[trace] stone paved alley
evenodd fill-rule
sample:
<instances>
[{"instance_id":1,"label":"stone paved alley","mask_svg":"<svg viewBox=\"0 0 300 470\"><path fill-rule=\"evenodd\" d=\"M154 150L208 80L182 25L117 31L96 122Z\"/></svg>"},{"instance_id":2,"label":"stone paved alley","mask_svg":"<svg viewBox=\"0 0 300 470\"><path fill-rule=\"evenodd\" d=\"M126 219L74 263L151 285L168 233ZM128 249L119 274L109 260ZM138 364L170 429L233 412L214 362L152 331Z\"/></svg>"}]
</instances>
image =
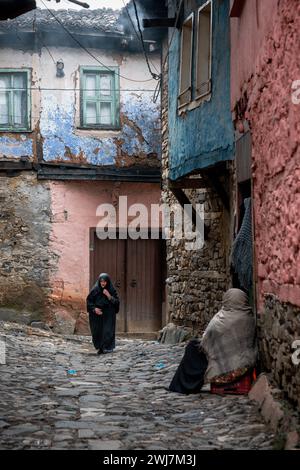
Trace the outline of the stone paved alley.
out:
<instances>
[{"instance_id":1,"label":"stone paved alley","mask_svg":"<svg viewBox=\"0 0 300 470\"><path fill-rule=\"evenodd\" d=\"M246 397L220 397L204 393L200 395L185 397L167 392L163 387L168 385L184 350L184 345L168 346L151 341L121 339L117 341L117 348L113 354L96 356L89 337L59 336L45 331L9 323L0 322L0 336L6 340L6 365L0 365L1 395L0 422L0 449L87 449L122 450L154 449L158 450L233 449L271 449L274 437L264 424L254 404ZM67 375L70 369L77 370L77 376Z\"/></svg>"}]
</instances>

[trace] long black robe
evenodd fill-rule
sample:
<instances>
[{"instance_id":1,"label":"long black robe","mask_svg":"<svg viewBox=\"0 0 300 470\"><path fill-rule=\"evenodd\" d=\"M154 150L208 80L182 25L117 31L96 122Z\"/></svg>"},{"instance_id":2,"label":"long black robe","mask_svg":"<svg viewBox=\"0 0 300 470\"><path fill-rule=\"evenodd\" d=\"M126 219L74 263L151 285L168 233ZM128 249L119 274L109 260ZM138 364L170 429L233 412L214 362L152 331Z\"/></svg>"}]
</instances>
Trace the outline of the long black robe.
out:
<instances>
[{"instance_id":1,"label":"long black robe","mask_svg":"<svg viewBox=\"0 0 300 470\"><path fill-rule=\"evenodd\" d=\"M117 292L112 283L108 275L105 275L107 282L106 288L112 296L110 300L103 294L103 290L100 284L100 279L104 275L100 275L96 283L90 292L87 298L87 310L89 314L89 320L93 343L96 350L111 350L115 348L115 338L116 316L119 310L119 298ZM95 308L99 308L103 311L102 315L97 315L95 312Z\"/></svg>"},{"instance_id":2,"label":"long black robe","mask_svg":"<svg viewBox=\"0 0 300 470\"><path fill-rule=\"evenodd\" d=\"M205 354L201 349L199 341L195 340L191 340L186 347L184 355L171 382L169 389L170 391L187 395L199 393L204 383L205 373L208 365L208 361Z\"/></svg>"}]
</instances>

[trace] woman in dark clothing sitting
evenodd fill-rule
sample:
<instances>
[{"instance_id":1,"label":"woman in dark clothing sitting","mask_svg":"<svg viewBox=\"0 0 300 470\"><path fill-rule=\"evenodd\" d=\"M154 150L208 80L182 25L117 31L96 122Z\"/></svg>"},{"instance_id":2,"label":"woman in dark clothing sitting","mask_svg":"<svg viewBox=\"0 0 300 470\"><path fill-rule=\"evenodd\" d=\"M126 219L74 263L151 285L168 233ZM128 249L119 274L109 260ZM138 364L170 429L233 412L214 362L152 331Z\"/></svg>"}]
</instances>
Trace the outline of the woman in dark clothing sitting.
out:
<instances>
[{"instance_id":1,"label":"woman in dark clothing sitting","mask_svg":"<svg viewBox=\"0 0 300 470\"><path fill-rule=\"evenodd\" d=\"M184 356L177 370L169 387L169 391L185 394L199 393L204 383L226 383L244 375L247 371L255 366L257 358L257 352L255 330L255 320L246 293L239 289L230 289L223 295L223 302L221 310L215 315L208 325L200 341L194 340L187 345Z\"/></svg>"},{"instance_id":2,"label":"woman in dark clothing sitting","mask_svg":"<svg viewBox=\"0 0 300 470\"><path fill-rule=\"evenodd\" d=\"M87 298L87 310L89 314L89 320L93 343L99 354L112 352L115 347L115 337L116 315L119 310L119 300L117 292L112 283L109 275L105 273L101 273L95 285L94 285Z\"/></svg>"}]
</instances>

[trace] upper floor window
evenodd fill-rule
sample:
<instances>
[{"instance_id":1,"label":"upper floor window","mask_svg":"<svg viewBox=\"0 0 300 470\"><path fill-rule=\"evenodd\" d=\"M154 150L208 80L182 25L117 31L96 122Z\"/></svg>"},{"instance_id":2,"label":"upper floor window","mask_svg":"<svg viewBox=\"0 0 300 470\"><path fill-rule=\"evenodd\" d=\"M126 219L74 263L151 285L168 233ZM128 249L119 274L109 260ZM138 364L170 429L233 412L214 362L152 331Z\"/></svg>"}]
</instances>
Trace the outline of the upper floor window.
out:
<instances>
[{"instance_id":1,"label":"upper floor window","mask_svg":"<svg viewBox=\"0 0 300 470\"><path fill-rule=\"evenodd\" d=\"M102 67L83 67L81 70L81 126L85 128L113 129L119 127L119 76L117 67L109 67L109 69Z\"/></svg>"},{"instance_id":2,"label":"upper floor window","mask_svg":"<svg viewBox=\"0 0 300 470\"><path fill-rule=\"evenodd\" d=\"M181 45L180 79L179 106L183 106L191 101L192 93L192 72L193 50L193 36L194 14L191 14L185 21L182 28Z\"/></svg>"},{"instance_id":3,"label":"upper floor window","mask_svg":"<svg viewBox=\"0 0 300 470\"><path fill-rule=\"evenodd\" d=\"M199 100L211 93L211 77L212 55L212 0L209 0L200 7L189 15L183 24L181 35L180 79L180 85L178 101L179 109L185 108L192 102L199 103ZM193 18L196 13L196 19Z\"/></svg>"},{"instance_id":4,"label":"upper floor window","mask_svg":"<svg viewBox=\"0 0 300 470\"><path fill-rule=\"evenodd\" d=\"M203 6L199 8L198 13L197 43L196 87L195 97L200 98L211 91L211 77L212 35L212 5L210 1Z\"/></svg>"},{"instance_id":5,"label":"upper floor window","mask_svg":"<svg viewBox=\"0 0 300 470\"><path fill-rule=\"evenodd\" d=\"M10 69L0 69L0 130L5 131L22 131L30 129L30 70Z\"/></svg>"}]
</instances>

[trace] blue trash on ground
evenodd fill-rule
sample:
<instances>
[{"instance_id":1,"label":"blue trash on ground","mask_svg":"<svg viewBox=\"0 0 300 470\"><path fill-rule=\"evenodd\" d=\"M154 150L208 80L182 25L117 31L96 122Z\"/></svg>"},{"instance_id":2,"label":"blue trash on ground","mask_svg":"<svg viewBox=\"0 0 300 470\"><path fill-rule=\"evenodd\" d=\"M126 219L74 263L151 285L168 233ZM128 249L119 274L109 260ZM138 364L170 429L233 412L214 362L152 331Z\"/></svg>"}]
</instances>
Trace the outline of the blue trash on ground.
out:
<instances>
[{"instance_id":1,"label":"blue trash on ground","mask_svg":"<svg viewBox=\"0 0 300 470\"><path fill-rule=\"evenodd\" d=\"M166 364L162 361L159 362L154 365L154 367L156 370L160 370L166 367Z\"/></svg>"}]
</instances>

